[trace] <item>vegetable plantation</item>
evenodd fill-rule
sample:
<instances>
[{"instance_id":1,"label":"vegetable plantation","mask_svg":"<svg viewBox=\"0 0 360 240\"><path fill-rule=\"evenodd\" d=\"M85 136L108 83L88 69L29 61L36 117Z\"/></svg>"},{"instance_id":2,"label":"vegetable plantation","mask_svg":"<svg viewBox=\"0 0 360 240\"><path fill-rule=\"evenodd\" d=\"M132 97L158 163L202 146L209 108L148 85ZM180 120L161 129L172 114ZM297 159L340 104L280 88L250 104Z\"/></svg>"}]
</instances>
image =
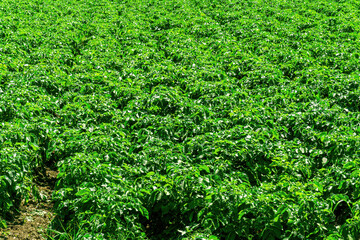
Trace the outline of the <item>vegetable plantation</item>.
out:
<instances>
[{"instance_id":1,"label":"vegetable plantation","mask_svg":"<svg viewBox=\"0 0 360 240\"><path fill-rule=\"evenodd\" d=\"M0 5L0 228L6 229L10 218L22 203L39 194L33 181L38 173L50 166L59 170L53 195L55 217L48 228L48 239L343 239L352 240L360 238L360 2L354 0L74 0L1 0Z\"/></svg>"}]
</instances>

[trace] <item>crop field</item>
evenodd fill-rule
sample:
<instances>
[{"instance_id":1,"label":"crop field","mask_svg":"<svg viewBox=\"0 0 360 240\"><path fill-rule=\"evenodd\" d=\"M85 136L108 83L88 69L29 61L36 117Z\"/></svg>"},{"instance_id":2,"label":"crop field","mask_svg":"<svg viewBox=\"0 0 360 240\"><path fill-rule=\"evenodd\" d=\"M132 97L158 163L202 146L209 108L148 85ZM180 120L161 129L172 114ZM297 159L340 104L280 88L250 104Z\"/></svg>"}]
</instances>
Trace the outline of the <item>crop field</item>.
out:
<instances>
[{"instance_id":1,"label":"crop field","mask_svg":"<svg viewBox=\"0 0 360 240\"><path fill-rule=\"evenodd\" d=\"M60 240L71 239L147 239L151 240L188 239L236 240L241 239L299 239L360 240L360 1L353 0L65 0L0 0L0 230L6 240L17 218L28 205L40 217L39 207L48 204L50 219L42 233L43 238ZM53 185L46 185L49 170L55 175Z\"/></svg>"}]
</instances>

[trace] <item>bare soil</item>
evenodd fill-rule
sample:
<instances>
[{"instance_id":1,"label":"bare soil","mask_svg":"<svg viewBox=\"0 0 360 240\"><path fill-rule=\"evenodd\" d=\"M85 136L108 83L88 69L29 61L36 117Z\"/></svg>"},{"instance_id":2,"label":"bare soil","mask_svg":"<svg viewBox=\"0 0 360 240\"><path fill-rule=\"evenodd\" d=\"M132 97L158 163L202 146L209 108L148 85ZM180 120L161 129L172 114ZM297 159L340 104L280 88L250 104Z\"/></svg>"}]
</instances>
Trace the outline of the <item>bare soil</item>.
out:
<instances>
[{"instance_id":1,"label":"bare soil","mask_svg":"<svg viewBox=\"0 0 360 240\"><path fill-rule=\"evenodd\" d=\"M46 167L44 173L38 175L35 179L36 188L37 186L40 196L36 201L32 195L27 204L22 203L18 213L14 214L13 220L7 223L8 227L5 229L0 229L0 240L41 240L46 239L46 230L54 216L53 211L52 192L54 188L58 172Z\"/></svg>"}]
</instances>

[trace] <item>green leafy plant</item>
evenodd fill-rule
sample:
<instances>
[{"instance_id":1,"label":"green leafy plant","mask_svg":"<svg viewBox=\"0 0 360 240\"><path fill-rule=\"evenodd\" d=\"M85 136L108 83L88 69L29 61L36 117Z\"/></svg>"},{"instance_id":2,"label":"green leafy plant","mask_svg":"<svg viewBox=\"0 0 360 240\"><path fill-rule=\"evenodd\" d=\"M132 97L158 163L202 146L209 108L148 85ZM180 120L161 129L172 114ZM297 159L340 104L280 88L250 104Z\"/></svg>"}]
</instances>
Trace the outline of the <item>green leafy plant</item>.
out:
<instances>
[{"instance_id":1,"label":"green leafy plant","mask_svg":"<svg viewBox=\"0 0 360 240\"><path fill-rule=\"evenodd\" d=\"M21 202L38 195L33 180L50 166L59 171L53 195L55 218L49 226L48 239L360 239L359 210L360 103L359 94L359 28L358 5L356 1L210 0L113 1L109 0L85 1L6 1L0 2L0 81L0 215L0 228L6 228Z\"/></svg>"}]
</instances>

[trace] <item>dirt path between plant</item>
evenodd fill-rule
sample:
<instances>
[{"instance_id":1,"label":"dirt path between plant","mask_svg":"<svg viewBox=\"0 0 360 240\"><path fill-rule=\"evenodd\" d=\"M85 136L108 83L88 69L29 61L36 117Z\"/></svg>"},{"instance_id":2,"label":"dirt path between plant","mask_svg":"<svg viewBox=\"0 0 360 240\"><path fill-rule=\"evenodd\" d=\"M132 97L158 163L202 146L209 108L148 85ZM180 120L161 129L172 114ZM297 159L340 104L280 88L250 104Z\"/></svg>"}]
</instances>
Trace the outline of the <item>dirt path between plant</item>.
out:
<instances>
[{"instance_id":1,"label":"dirt path between plant","mask_svg":"<svg viewBox=\"0 0 360 240\"><path fill-rule=\"evenodd\" d=\"M0 240L41 240L46 239L46 230L54 216L52 211L53 207L52 196L52 192L55 186L56 178L58 172L50 169L51 168L46 168L45 174L39 174L35 181L36 186L39 190L40 198L36 201L31 197L29 201L25 206L23 202L20 207L19 212L14 217L13 221L7 223L8 225L7 229L1 230L0 235Z\"/></svg>"}]
</instances>

